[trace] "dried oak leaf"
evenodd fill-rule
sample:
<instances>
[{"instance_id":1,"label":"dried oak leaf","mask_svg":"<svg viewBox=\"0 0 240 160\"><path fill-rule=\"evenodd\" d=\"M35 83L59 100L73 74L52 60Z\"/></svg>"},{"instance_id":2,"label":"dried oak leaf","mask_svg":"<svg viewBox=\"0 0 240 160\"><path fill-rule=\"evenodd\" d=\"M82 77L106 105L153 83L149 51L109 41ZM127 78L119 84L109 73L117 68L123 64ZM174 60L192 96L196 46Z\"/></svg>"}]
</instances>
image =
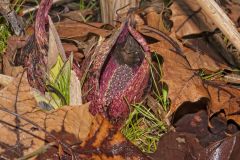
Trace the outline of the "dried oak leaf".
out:
<instances>
[{"instance_id":1,"label":"dried oak leaf","mask_svg":"<svg viewBox=\"0 0 240 160\"><path fill-rule=\"evenodd\" d=\"M225 61L224 60L218 53L218 52L215 47L214 47L208 43L208 42L203 39L194 39L190 40L187 40L182 48L183 49L183 53L188 61L192 69L196 70L199 69L205 69L214 72L224 68L229 68Z\"/></svg>"},{"instance_id":2,"label":"dried oak leaf","mask_svg":"<svg viewBox=\"0 0 240 160\"><path fill-rule=\"evenodd\" d=\"M167 49L172 47L165 41L163 41L150 45L150 50L156 52L162 56L163 58L163 64L162 68L163 74L162 80L168 85L168 95L171 101L170 112L169 110L168 116L169 116L178 109L179 106L186 101L195 102L199 100L204 97L209 98L209 96L203 85L202 80L196 74L194 70L192 70L189 64L185 58L180 54L178 54L174 52Z\"/></svg>"},{"instance_id":3,"label":"dried oak leaf","mask_svg":"<svg viewBox=\"0 0 240 160\"><path fill-rule=\"evenodd\" d=\"M168 160L178 159L179 160L186 160L186 156L189 160L192 160L195 155L198 153L195 153L199 150L203 149L203 147L199 144L197 139L195 135L190 133L186 133L182 132L183 133L175 132L170 132L162 136L158 144L158 148L156 152L152 154L150 154L150 157L155 160L159 159L161 156L161 159Z\"/></svg>"},{"instance_id":4,"label":"dried oak leaf","mask_svg":"<svg viewBox=\"0 0 240 160\"><path fill-rule=\"evenodd\" d=\"M21 118L22 117L27 119L36 124L47 131L53 135L62 142L72 144L80 142L85 139L89 132L90 127L92 122L92 116L88 110L88 104L83 105L79 106L64 107L58 110L50 112L45 112L39 109L32 93L32 89L28 83L26 76L21 74L14 80L10 84L0 91L0 115L1 119L0 124L1 133L0 140L0 154L9 159L21 157L34 151L44 145L47 140L49 139L49 135L42 131L37 127L27 122ZM6 109L17 114L21 116L17 117L4 111L2 111Z\"/></svg>"},{"instance_id":5,"label":"dried oak leaf","mask_svg":"<svg viewBox=\"0 0 240 160\"><path fill-rule=\"evenodd\" d=\"M240 24L239 23L240 17L239 12L240 8L240 4L238 0L234 2L234 0L229 1L229 0L227 1L223 1L221 2L220 0L221 5L220 5L225 12L229 17L235 24L235 25L239 27Z\"/></svg>"},{"instance_id":6,"label":"dried oak leaf","mask_svg":"<svg viewBox=\"0 0 240 160\"><path fill-rule=\"evenodd\" d=\"M6 75L16 77L19 73L23 71L23 67L21 66L14 66L13 63L14 58L17 54L18 50L24 46L27 42L27 38L25 37L20 37L12 36L8 39L7 48L6 52L3 55L3 73Z\"/></svg>"},{"instance_id":7,"label":"dried oak leaf","mask_svg":"<svg viewBox=\"0 0 240 160\"><path fill-rule=\"evenodd\" d=\"M85 9L83 10L76 10L70 11L66 13L61 14L62 17L70 19L74 21L83 22L87 20L85 18L88 16L93 15L93 11L90 9Z\"/></svg>"},{"instance_id":8,"label":"dried oak leaf","mask_svg":"<svg viewBox=\"0 0 240 160\"><path fill-rule=\"evenodd\" d=\"M197 157L197 159L202 160L208 159L212 159L227 160L225 159L238 160L240 156L239 148L240 150L240 132L238 132L238 133L232 136L228 137L224 139L214 143L210 145L199 153Z\"/></svg>"},{"instance_id":9,"label":"dried oak leaf","mask_svg":"<svg viewBox=\"0 0 240 160\"><path fill-rule=\"evenodd\" d=\"M109 36L112 32L108 30L102 29L101 30L101 26L104 24L98 23L92 23L88 24L72 21L63 21L65 22L60 22L56 24L56 28L58 33L61 38L78 40L82 40L84 38L90 33L91 33L105 37Z\"/></svg>"},{"instance_id":10,"label":"dried oak leaf","mask_svg":"<svg viewBox=\"0 0 240 160\"><path fill-rule=\"evenodd\" d=\"M234 87L225 83L217 82L205 81L205 86L208 91L211 100L208 108L209 110L209 115L212 116L212 115L221 111L224 111L225 115L228 120L232 120L239 124L240 124L240 91L238 88L234 88Z\"/></svg>"},{"instance_id":11,"label":"dried oak leaf","mask_svg":"<svg viewBox=\"0 0 240 160\"><path fill-rule=\"evenodd\" d=\"M207 42L204 38L199 38L197 39L190 39L185 41L184 40L182 46L181 44L182 53L186 58L191 68L195 70L200 69L206 69L210 71L217 71L223 68L228 68L228 66L224 60L221 56L219 56L218 52L215 47L214 47ZM137 28L139 32L148 37L150 37L158 41L166 41L166 40L171 43L172 43L173 46L178 47L178 45L172 38L165 34L147 26L143 25L138 25Z\"/></svg>"},{"instance_id":12,"label":"dried oak leaf","mask_svg":"<svg viewBox=\"0 0 240 160\"><path fill-rule=\"evenodd\" d=\"M109 160L123 160L127 159L132 160L139 159L148 160L149 158L141 152L138 148L128 141L125 138L121 133L116 125L112 125L108 120L99 114L94 117L89 134L85 141L83 141L83 143L79 145L75 145L73 148L73 152L77 154L80 160L81 159L92 159L96 160L100 159ZM40 155L40 159L52 158L54 156L52 155ZM65 159L71 159L70 155Z\"/></svg>"},{"instance_id":13,"label":"dried oak leaf","mask_svg":"<svg viewBox=\"0 0 240 160\"><path fill-rule=\"evenodd\" d=\"M187 101L194 102L199 100L204 97L209 99L209 104L208 108L210 117L214 114L223 110L225 112L227 120L233 120L240 125L239 111L240 107L239 106L240 98L239 100L240 92L238 89L224 83L207 81L202 81L196 74L196 69L200 69L200 67L206 68L210 70L216 70L221 68L221 64L217 66L217 63L213 64L209 64L211 59L204 59L204 55L198 55L201 53L191 51L191 55L186 55L190 53L183 53L187 57L188 61L181 55L174 52L167 50L169 44L164 41L150 45L151 50L155 51L161 55L164 59L163 66L163 72L164 74L162 80L168 85L169 93L169 97L171 100L170 112L167 114L170 115L177 110L180 105ZM202 64L194 64L199 61L204 63ZM184 49L185 52L187 51L185 47Z\"/></svg>"},{"instance_id":14,"label":"dried oak leaf","mask_svg":"<svg viewBox=\"0 0 240 160\"><path fill-rule=\"evenodd\" d=\"M149 159L140 150L124 138L124 137L116 126L111 124L108 120L99 115L93 117L89 112L88 104L77 106L66 106L57 110L49 112L45 112L39 109L32 93L32 89L28 83L26 76L25 74L19 76L0 92L0 114L1 118L0 125L1 132L0 143L0 152L2 156L8 159L12 159L21 157L34 151L45 145L46 142L51 142L57 139L60 143L59 146L50 148L47 152L38 156L37 159L55 158L61 156L58 149L61 148L61 144L67 144L72 150L74 155L80 159L118 159L122 160L127 159ZM63 154L68 148L62 145L62 156L69 158L73 155ZM16 113L20 116L15 116L8 113L8 111ZM41 130L40 127L46 130L49 134ZM23 118L27 119L30 123L24 120Z\"/></svg>"},{"instance_id":15,"label":"dried oak leaf","mask_svg":"<svg viewBox=\"0 0 240 160\"><path fill-rule=\"evenodd\" d=\"M198 4L197 1L187 0L176 0L178 1L174 1L170 8L172 11L172 15L171 19L173 22L173 26L172 31L175 32L176 36L179 38L181 38L187 35L197 34L201 33L205 31L214 31L216 28L212 21L205 14Z\"/></svg>"},{"instance_id":16,"label":"dried oak leaf","mask_svg":"<svg viewBox=\"0 0 240 160\"><path fill-rule=\"evenodd\" d=\"M153 159L157 159L160 157L165 160L169 160L176 159L181 160L190 159L188 160L197 159L203 160L210 159L218 159L222 160L231 159L235 160L239 159L239 146L240 140L239 133L239 129L237 129L237 125L234 125L235 129L231 128L229 124L225 121L219 117L214 117L211 121L215 126L209 129L208 122L208 115L206 108L207 103L197 102L199 103L190 103L184 106L187 111L191 106L198 107L198 111L194 112L189 112L179 119L177 121L174 125L176 128L176 132L169 132L162 136L158 144L158 148L156 152L150 155ZM232 136L227 135L226 132L232 130Z\"/></svg>"}]
</instances>

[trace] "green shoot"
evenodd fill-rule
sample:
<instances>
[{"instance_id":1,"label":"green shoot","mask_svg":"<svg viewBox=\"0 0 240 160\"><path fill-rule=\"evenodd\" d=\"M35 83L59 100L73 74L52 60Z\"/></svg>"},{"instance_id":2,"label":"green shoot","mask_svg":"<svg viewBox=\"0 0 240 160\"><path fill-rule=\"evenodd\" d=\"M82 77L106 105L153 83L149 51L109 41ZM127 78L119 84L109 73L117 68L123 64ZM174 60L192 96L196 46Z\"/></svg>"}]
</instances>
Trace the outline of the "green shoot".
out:
<instances>
[{"instance_id":1,"label":"green shoot","mask_svg":"<svg viewBox=\"0 0 240 160\"><path fill-rule=\"evenodd\" d=\"M0 39L0 54L2 54L5 50L7 46L7 40L10 35L11 35L9 26L7 24L1 23L0 26L0 36L1 34ZM0 17L0 21L2 21L2 17Z\"/></svg>"},{"instance_id":2,"label":"green shoot","mask_svg":"<svg viewBox=\"0 0 240 160\"><path fill-rule=\"evenodd\" d=\"M97 1L96 0L92 0L85 2L84 0L80 0L79 3L79 8L80 10L91 9L91 10L94 9L98 8L97 3ZM83 18L84 22L85 22L89 21L92 17L92 15L86 16L88 17L84 17L80 12L80 16Z\"/></svg>"},{"instance_id":3,"label":"green shoot","mask_svg":"<svg viewBox=\"0 0 240 160\"><path fill-rule=\"evenodd\" d=\"M85 0L80 0L79 2L79 6L80 10L88 9L92 9L97 7L97 1L95 0L86 1L88 2L86 4Z\"/></svg>"},{"instance_id":4,"label":"green shoot","mask_svg":"<svg viewBox=\"0 0 240 160\"><path fill-rule=\"evenodd\" d=\"M151 79L153 83L153 93L156 98L158 101L162 106L164 110L164 111L168 111L167 110L170 104L168 97L168 89L166 85L159 79L159 81L157 81L157 77L160 77L160 79L163 75L161 64L161 63L157 55L157 53L153 53L153 55L157 62L157 67L159 68L156 68L156 64L155 66L151 61L148 61L150 65L150 69ZM159 86L161 86L161 90L159 90Z\"/></svg>"},{"instance_id":5,"label":"green shoot","mask_svg":"<svg viewBox=\"0 0 240 160\"><path fill-rule=\"evenodd\" d=\"M154 114L148 106L144 106L143 104L134 104L130 106L132 106L132 110L121 131L125 136L130 141L137 146L144 152L151 153L155 152L157 148L157 144L161 136L166 132L167 132L167 128L164 122L157 118L159 116ZM155 59L157 63L153 64L148 58L147 60L150 65L150 73L153 86L153 91L152 91L156 99L163 108L164 111L168 111L167 110L170 104L168 97L168 89L167 87L160 78L161 78L163 74L162 69L161 63L156 53L154 53Z\"/></svg>"},{"instance_id":6,"label":"green shoot","mask_svg":"<svg viewBox=\"0 0 240 160\"><path fill-rule=\"evenodd\" d=\"M50 92L49 93L49 94L52 99L53 100L49 103L53 104L54 102L54 108L58 108L64 105L68 105L70 102L70 85L71 69L73 57L72 54L69 58L69 60L64 63L63 62L60 56L58 56L57 62L53 68L50 71L48 86Z\"/></svg>"},{"instance_id":7,"label":"green shoot","mask_svg":"<svg viewBox=\"0 0 240 160\"><path fill-rule=\"evenodd\" d=\"M224 74L225 71L224 70L220 70L216 72L209 74L207 74L202 68L199 72L199 76L204 80L213 80L220 77Z\"/></svg>"},{"instance_id":8,"label":"green shoot","mask_svg":"<svg viewBox=\"0 0 240 160\"><path fill-rule=\"evenodd\" d=\"M152 112L143 105L141 104L134 104L136 105L132 105L134 110L130 113L129 117L126 122L121 131L125 136L130 141L137 146L144 152L151 153L155 152L157 148L157 144L159 140L163 133L165 133L167 129L164 125L164 123L157 118L156 117Z\"/></svg>"},{"instance_id":9,"label":"green shoot","mask_svg":"<svg viewBox=\"0 0 240 160\"><path fill-rule=\"evenodd\" d=\"M79 4L79 8L80 10L84 10L85 8L85 4L84 0L80 0Z\"/></svg>"},{"instance_id":10,"label":"green shoot","mask_svg":"<svg viewBox=\"0 0 240 160\"><path fill-rule=\"evenodd\" d=\"M14 4L13 5L14 9L15 8L16 13L20 13L18 12L22 9L21 8L25 2L25 0L16 0Z\"/></svg>"}]
</instances>

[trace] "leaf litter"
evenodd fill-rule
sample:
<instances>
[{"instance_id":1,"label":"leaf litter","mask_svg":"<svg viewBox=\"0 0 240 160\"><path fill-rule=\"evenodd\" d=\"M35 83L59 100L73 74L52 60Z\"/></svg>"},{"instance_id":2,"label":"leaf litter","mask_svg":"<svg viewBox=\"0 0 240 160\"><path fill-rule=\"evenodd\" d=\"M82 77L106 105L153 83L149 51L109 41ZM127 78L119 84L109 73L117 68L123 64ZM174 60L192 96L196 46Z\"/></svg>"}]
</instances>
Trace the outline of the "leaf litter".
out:
<instances>
[{"instance_id":1,"label":"leaf litter","mask_svg":"<svg viewBox=\"0 0 240 160\"><path fill-rule=\"evenodd\" d=\"M31 79L27 79L28 65L21 66L17 64L24 48L32 47L36 49L37 44L29 47L29 35L21 37L11 36L8 40L8 47L3 56L3 72L6 76L0 76L5 81L1 83L0 98L1 129L2 133L0 140L1 155L8 159L24 157L34 157L38 159L54 158L77 159L154 159L161 157L165 159L186 159L196 159L216 158L217 151L221 159L237 159L239 142L239 85L237 64L234 58L223 56L232 52L225 37L221 35L219 44L211 42L211 36L218 34L217 28L201 9L195 1L181 0L160 7L155 3L150 3L133 12L129 12L119 28L112 26L108 29L105 24L94 22L89 23L85 21L87 16L93 14L92 10L81 11L82 17L73 16L74 12L63 15L66 19L53 24L48 16L49 28L45 34L48 38L47 43L47 64L42 69L48 66L44 73L54 72L55 77L51 84L53 92L47 95L38 85L31 83ZM233 21L237 25L240 16L237 11L239 6L237 2L230 1L219 4ZM123 48L129 52L136 51L139 57L134 59L138 63L128 62L131 58L121 60L119 48ZM47 100L52 97L56 101L68 102L58 104L59 108L53 111L53 103ZM59 81L59 85L68 87L62 90L56 86L56 79L62 75L65 80ZM225 48L224 55L220 55L221 47ZM45 79L39 73L36 78ZM109 99L109 93L117 96ZM31 75L39 72L33 69ZM119 72L118 67L126 72ZM135 48L127 47L129 43ZM39 52L35 52L37 60ZM111 91L111 86L117 89ZM159 59L154 58L155 53ZM122 61L128 65L123 66ZM119 84L123 89L118 89ZM119 54L115 60L115 54ZM68 66L67 72L64 66ZM47 92L51 91L48 87Z\"/></svg>"}]
</instances>

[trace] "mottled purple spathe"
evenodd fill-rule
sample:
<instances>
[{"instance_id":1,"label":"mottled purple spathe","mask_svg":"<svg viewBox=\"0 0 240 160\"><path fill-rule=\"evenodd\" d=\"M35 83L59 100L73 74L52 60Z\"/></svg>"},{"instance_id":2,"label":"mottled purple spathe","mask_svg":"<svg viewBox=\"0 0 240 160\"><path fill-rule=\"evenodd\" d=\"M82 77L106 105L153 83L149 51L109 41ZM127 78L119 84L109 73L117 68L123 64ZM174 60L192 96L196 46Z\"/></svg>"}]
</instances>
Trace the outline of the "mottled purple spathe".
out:
<instances>
[{"instance_id":1,"label":"mottled purple spathe","mask_svg":"<svg viewBox=\"0 0 240 160\"><path fill-rule=\"evenodd\" d=\"M52 3L53 0L41 0L38 11L37 12L35 24L34 29L34 35L32 35L25 47L22 50L22 57L24 57L25 58L20 58L23 62L24 60L24 65L27 69L27 75L29 83L32 87L37 89L43 93L46 91L46 87L47 68L48 46L48 35L46 31L46 24L48 24L48 14L51 7Z\"/></svg>"},{"instance_id":2,"label":"mottled purple spathe","mask_svg":"<svg viewBox=\"0 0 240 160\"><path fill-rule=\"evenodd\" d=\"M112 119L123 119L127 117L129 113L129 107L126 101L130 104L134 102L141 102L145 90L148 85L150 74L149 65L146 59L147 57L150 61L150 55L149 50L147 44L142 36L134 29L130 26L128 22L125 22L122 26L118 32L117 32L100 46L96 49L95 54L96 56L91 68L87 82L84 86L85 91L90 91L87 96L87 101L91 101L90 107L90 111L92 114L103 113L108 116ZM119 65L116 61L111 54L112 49L115 44L117 45L123 43L129 34L135 38L142 47L145 53L145 58L140 65L136 65L135 67L130 67L126 65Z\"/></svg>"}]
</instances>

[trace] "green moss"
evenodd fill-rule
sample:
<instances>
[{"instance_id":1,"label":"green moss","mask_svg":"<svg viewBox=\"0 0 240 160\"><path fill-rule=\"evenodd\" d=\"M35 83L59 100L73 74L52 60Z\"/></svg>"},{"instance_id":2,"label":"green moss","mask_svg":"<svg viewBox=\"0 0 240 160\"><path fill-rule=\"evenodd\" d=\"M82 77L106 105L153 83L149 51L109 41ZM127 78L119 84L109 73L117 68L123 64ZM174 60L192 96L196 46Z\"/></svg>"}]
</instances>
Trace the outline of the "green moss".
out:
<instances>
[{"instance_id":1,"label":"green moss","mask_svg":"<svg viewBox=\"0 0 240 160\"><path fill-rule=\"evenodd\" d=\"M5 50L7 46L7 41L8 37L12 34L10 34L10 30L8 25L2 21L0 21L0 54L2 54Z\"/></svg>"}]
</instances>

